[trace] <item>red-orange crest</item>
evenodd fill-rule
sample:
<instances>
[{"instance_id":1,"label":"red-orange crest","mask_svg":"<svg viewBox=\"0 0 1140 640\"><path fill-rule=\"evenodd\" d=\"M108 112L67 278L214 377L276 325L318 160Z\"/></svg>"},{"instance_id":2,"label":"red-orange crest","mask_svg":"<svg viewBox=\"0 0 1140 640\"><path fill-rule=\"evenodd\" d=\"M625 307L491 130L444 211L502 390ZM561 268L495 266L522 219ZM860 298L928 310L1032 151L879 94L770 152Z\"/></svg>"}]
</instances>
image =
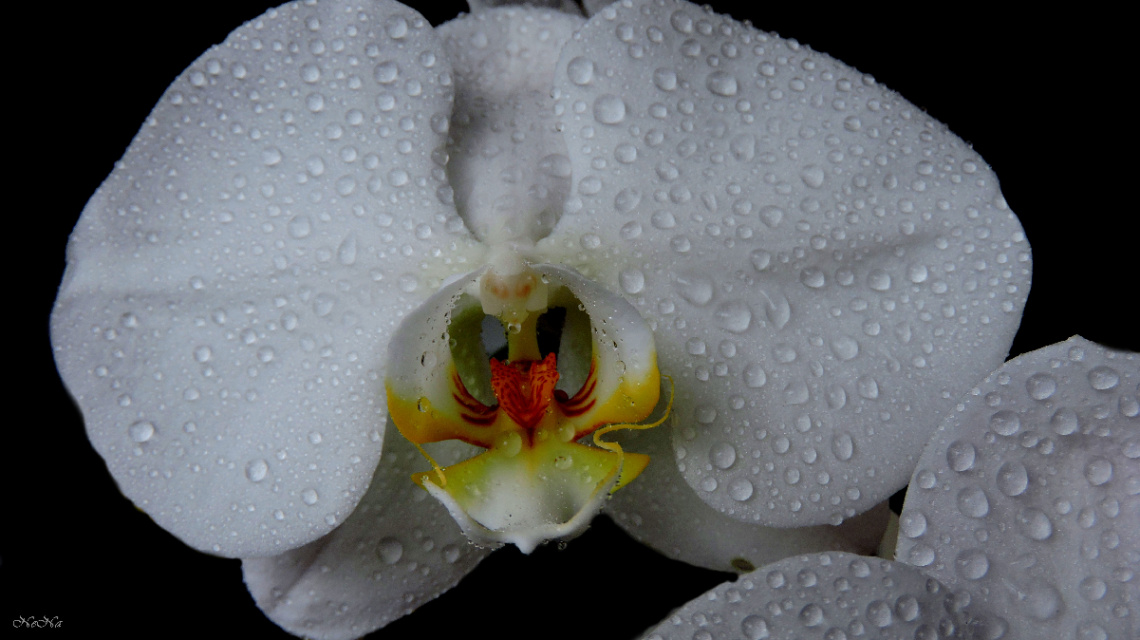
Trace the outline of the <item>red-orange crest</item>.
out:
<instances>
[{"instance_id":1,"label":"red-orange crest","mask_svg":"<svg viewBox=\"0 0 1140 640\"><path fill-rule=\"evenodd\" d=\"M533 429L543 417L554 397L554 388L559 378L555 353L550 353L542 361L527 361L503 363L494 358L490 359L492 389L499 402L499 406L519 425L526 429Z\"/></svg>"}]
</instances>

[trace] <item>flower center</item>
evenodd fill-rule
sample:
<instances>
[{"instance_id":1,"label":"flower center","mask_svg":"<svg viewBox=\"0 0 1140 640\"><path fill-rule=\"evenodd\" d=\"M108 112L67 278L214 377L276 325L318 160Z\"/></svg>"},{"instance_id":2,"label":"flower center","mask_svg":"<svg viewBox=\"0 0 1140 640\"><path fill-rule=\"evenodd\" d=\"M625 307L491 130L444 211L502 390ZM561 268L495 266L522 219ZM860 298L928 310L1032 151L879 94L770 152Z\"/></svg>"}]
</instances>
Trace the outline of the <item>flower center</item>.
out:
<instances>
[{"instance_id":1,"label":"flower center","mask_svg":"<svg viewBox=\"0 0 1140 640\"><path fill-rule=\"evenodd\" d=\"M618 444L600 440L601 435L617 429L655 426L633 424L651 415L660 398L660 380L650 331L628 303L573 272L549 266L532 267L520 261L494 262L487 272L448 286L404 322L395 337L389 363L388 402L390 415L402 434L422 449L434 468L412 478L445 505L473 541L495 543L512 542L526 552L547 539L572 537L585 528L610 494L636 477L648 463L648 456L624 452ZM456 439L487 450L458 464L440 466L421 445ZM566 320L557 350L542 355L539 345L539 324L544 312L560 307L566 309ZM485 316L493 316L506 327L507 357L502 359L485 354L479 334ZM578 440L594 433L593 444ZM433 327L444 327L443 341Z\"/></svg>"}]
</instances>

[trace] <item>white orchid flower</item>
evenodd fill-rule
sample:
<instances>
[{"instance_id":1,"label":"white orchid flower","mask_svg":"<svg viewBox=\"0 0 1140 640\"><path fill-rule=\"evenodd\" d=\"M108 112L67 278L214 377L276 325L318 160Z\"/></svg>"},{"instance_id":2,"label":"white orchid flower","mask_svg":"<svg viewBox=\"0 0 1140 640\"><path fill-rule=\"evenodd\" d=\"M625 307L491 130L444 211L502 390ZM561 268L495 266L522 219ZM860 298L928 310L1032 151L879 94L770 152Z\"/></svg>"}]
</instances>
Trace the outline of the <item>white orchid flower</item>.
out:
<instances>
[{"instance_id":1,"label":"white orchid flower","mask_svg":"<svg viewBox=\"0 0 1140 640\"><path fill-rule=\"evenodd\" d=\"M652 454L657 463L605 505L631 533L673 557L723 569L752 566L812 548L870 549L828 526L867 510L904 484L937 417L947 413L962 392L1002 361L1028 289L1028 247L983 161L934 121L835 61L751 31L688 5L657 6L648 18L625 6L585 24L564 15L514 9L448 25L439 44L424 22L394 4L377 4L364 14L292 6L234 33L239 52L212 49L175 83L79 225L53 328L60 368L85 412L91 435L127 495L163 525L197 548L224 555L277 556L245 562L250 588L271 617L295 633L342 638L363 634L453 584L479 558L441 508L406 478L420 459L385 421L383 381L422 364L419 326L405 324L387 373L383 355L401 317L441 324L453 306L447 294L424 303L439 287L465 288L480 310L502 316L477 285L516 263L567 286L596 325L616 312L633 318L612 339L638 349L623 365L647 367L651 347L636 327L652 327L661 370L677 385L671 424L623 441L626 451ZM670 527L648 513L662 509L717 521L716 525ZM593 485L569 515L600 504L610 485ZM854 112L897 113L874 132ZM765 158L765 135L781 139L784 158ZM755 525L812 526L816 535ZM812 99L780 112L797 90ZM542 264L570 267L586 276L561 275ZM559 357L584 350L564 341ZM881 204L897 188L909 195ZM439 156L451 136L449 164Z\"/></svg>"}]
</instances>

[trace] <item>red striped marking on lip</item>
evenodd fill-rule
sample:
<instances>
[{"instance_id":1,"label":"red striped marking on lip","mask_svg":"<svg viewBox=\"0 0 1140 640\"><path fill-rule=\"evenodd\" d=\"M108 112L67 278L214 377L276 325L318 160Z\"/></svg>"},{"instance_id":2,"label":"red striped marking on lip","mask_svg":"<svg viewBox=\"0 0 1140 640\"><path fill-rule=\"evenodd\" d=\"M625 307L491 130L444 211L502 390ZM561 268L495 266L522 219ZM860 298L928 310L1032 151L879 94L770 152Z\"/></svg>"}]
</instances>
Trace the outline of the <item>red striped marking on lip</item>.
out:
<instances>
[{"instance_id":1,"label":"red striped marking on lip","mask_svg":"<svg viewBox=\"0 0 1140 640\"><path fill-rule=\"evenodd\" d=\"M470 394L457 372L452 375L452 397L461 408L459 415L468 424L479 427L488 427L496 421L500 409L506 411L516 423L528 430L534 428L546 412L551 400L555 401L564 417L574 418L589 412L596 404L595 391L597 387L596 362L592 360L588 376L580 390L572 397L568 397L565 391L552 389L560 377L557 371L555 354L550 353L541 361L500 362L491 358L492 386L499 403L493 406L487 406Z\"/></svg>"},{"instance_id":2,"label":"red striped marking on lip","mask_svg":"<svg viewBox=\"0 0 1140 640\"><path fill-rule=\"evenodd\" d=\"M596 370L596 362L591 358L591 365L587 378L582 387L573 397L567 398L564 391L556 391L555 396L564 415L568 417L577 417L589 411L596 404L596 399L593 395L597 385Z\"/></svg>"},{"instance_id":3,"label":"red striped marking on lip","mask_svg":"<svg viewBox=\"0 0 1140 640\"><path fill-rule=\"evenodd\" d=\"M452 378L453 398L461 407L460 416L464 421L474 426L488 426L494 423L498 412L498 406L490 407L483 404L469 393L457 372L453 372Z\"/></svg>"}]
</instances>

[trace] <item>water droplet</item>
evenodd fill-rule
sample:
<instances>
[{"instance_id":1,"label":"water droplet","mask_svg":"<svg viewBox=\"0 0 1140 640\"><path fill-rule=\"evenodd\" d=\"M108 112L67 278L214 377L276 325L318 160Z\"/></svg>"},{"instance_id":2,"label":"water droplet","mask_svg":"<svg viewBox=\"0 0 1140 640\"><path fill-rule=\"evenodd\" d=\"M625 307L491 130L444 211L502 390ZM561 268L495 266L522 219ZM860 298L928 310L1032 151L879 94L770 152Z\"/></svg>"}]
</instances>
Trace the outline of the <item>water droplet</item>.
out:
<instances>
[{"instance_id":1,"label":"water droplet","mask_svg":"<svg viewBox=\"0 0 1140 640\"><path fill-rule=\"evenodd\" d=\"M926 532L928 524L925 515L915 509L912 508L904 510L899 522L900 532L905 536L909 538L917 538L921 536Z\"/></svg>"},{"instance_id":2,"label":"water droplet","mask_svg":"<svg viewBox=\"0 0 1140 640\"><path fill-rule=\"evenodd\" d=\"M1020 429L1020 421L1017 414L1010 410L1003 410L995 413L991 416L989 425L992 430L999 435L1006 436L1011 436L1016 434Z\"/></svg>"},{"instance_id":3,"label":"water droplet","mask_svg":"<svg viewBox=\"0 0 1140 640\"><path fill-rule=\"evenodd\" d=\"M1107 366L1102 365L1091 369L1088 373L1088 379L1090 384L1094 389L1102 391L1113 389L1119 384L1119 374L1113 369Z\"/></svg>"},{"instance_id":4,"label":"water droplet","mask_svg":"<svg viewBox=\"0 0 1140 640\"><path fill-rule=\"evenodd\" d=\"M845 432L839 432L832 439L832 451L836 459L845 461L851 459L853 455L855 446L852 436Z\"/></svg>"},{"instance_id":5,"label":"water droplet","mask_svg":"<svg viewBox=\"0 0 1140 640\"><path fill-rule=\"evenodd\" d=\"M825 180L825 173L823 169L816 165L807 165L801 171L801 179L805 185L811 188L820 188Z\"/></svg>"},{"instance_id":6,"label":"water droplet","mask_svg":"<svg viewBox=\"0 0 1140 640\"><path fill-rule=\"evenodd\" d=\"M972 444L962 441L955 441L948 447L947 454L947 460L950 468L957 472L964 472L972 468L975 462L976 456L976 449Z\"/></svg>"},{"instance_id":7,"label":"water droplet","mask_svg":"<svg viewBox=\"0 0 1140 640\"><path fill-rule=\"evenodd\" d=\"M798 405L806 403L810 398L810 392L806 383L800 380L796 380L788 383L783 390L783 397L786 405Z\"/></svg>"},{"instance_id":8,"label":"water droplet","mask_svg":"<svg viewBox=\"0 0 1140 640\"><path fill-rule=\"evenodd\" d=\"M580 56L574 58L568 63L567 72L568 77L575 85L586 85L591 82L594 74L594 63L590 60Z\"/></svg>"},{"instance_id":9,"label":"water droplet","mask_svg":"<svg viewBox=\"0 0 1140 640\"><path fill-rule=\"evenodd\" d=\"M453 564L458 561L461 555L461 552L457 545L449 544L442 547L442 554L446 562L450 564Z\"/></svg>"},{"instance_id":10,"label":"water droplet","mask_svg":"<svg viewBox=\"0 0 1140 640\"><path fill-rule=\"evenodd\" d=\"M914 566L925 567L933 563L936 558L936 554L933 548L927 544L919 543L912 547L909 552L907 561Z\"/></svg>"},{"instance_id":11,"label":"water droplet","mask_svg":"<svg viewBox=\"0 0 1140 640\"><path fill-rule=\"evenodd\" d=\"M635 268L623 270L619 275L619 279L620 285L623 291L628 294L636 294L642 291L645 286L645 281L644 274L639 270Z\"/></svg>"},{"instance_id":12,"label":"water droplet","mask_svg":"<svg viewBox=\"0 0 1140 640\"><path fill-rule=\"evenodd\" d=\"M1036 400L1044 400L1053 396L1057 388L1057 380L1052 376L1045 373L1039 373L1031 376L1027 379L1026 384L1027 391L1032 398Z\"/></svg>"},{"instance_id":13,"label":"water droplet","mask_svg":"<svg viewBox=\"0 0 1140 640\"><path fill-rule=\"evenodd\" d=\"M830 344L831 350L836 357L843 361L848 361L856 357L859 352L859 343L853 338L849 336L841 335L832 340Z\"/></svg>"},{"instance_id":14,"label":"water droplet","mask_svg":"<svg viewBox=\"0 0 1140 640\"><path fill-rule=\"evenodd\" d=\"M915 284L921 283L927 280L929 272L927 267L922 264L911 264L908 269L908 279Z\"/></svg>"},{"instance_id":15,"label":"water droplet","mask_svg":"<svg viewBox=\"0 0 1140 640\"><path fill-rule=\"evenodd\" d=\"M754 268L759 272L765 271L768 267L771 261L771 255L768 251L761 249L756 249L751 252L750 259Z\"/></svg>"},{"instance_id":16,"label":"water droplet","mask_svg":"<svg viewBox=\"0 0 1140 640\"><path fill-rule=\"evenodd\" d=\"M763 222L770 228L776 228L780 223L784 216L784 211L778 207L772 205L768 205L761 208L758 213L761 220Z\"/></svg>"},{"instance_id":17,"label":"water droplet","mask_svg":"<svg viewBox=\"0 0 1140 640\"><path fill-rule=\"evenodd\" d=\"M984 518L989 512L989 501L984 491L978 487L968 487L961 490L957 496L957 503L959 511L965 516L973 518Z\"/></svg>"},{"instance_id":18,"label":"water droplet","mask_svg":"<svg viewBox=\"0 0 1140 640\"><path fill-rule=\"evenodd\" d=\"M709 454L709 458L715 466L721 469L728 469L733 465L736 459L736 450L729 442L721 442L712 447Z\"/></svg>"},{"instance_id":19,"label":"water droplet","mask_svg":"<svg viewBox=\"0 0 1140 640\"><path fill-rule=\"evenodd\" d=\"M714 315L717 325L726 330L736 333L741 333L747 330L751 322L752 316L751 311L745 303L737 301L730 301L720 304Z\"/></svg>"},{"instance_id":20,"label":"water droplet","mask_svg":"<svg viewBox=\"0 0 1140 640\"><path fill-rule=\"evenodd\" d=\"M892 623L892 619L891 606L886 602L881 600L877 600L870 603L867 608L867 618L871 623L877 627L882 628L889 627Z\"/></svg>"},{"instance_id":21,"label":"water droplet","mask_svg":"<svg viewBox=\"0 0 1140 640\"><path fill-rule=\"evenodd\" d=\"M311 506L317 503L319 499L319 495L316 490L312 488L309 488L302 491L300 495L305 504Z\"/></svg>"},{"instance_id":22,"label":"water droplet","mask_svg":"<svg viewBox=\"0 0 1140 640\"><path fill-rule=\"evenodd\" d=\"M143 443L148 441L155 435L155 428L152 422L146 421L139 421L131 424L128 430L130 438L137 443Z\"/></svg>"},{"instance_id":23,"label":"water droplet","mask_svg":"<svg viewBox=\"0 0 1140 640\"><path fill-rule=\"evenodd\" d=\"M281 151L275 147L270 147L263 150L262 155L262 161L267 166L274 166L281 162L283 158Z\"/></svg>"},{"instance_id":24,"label":"water droplet","mask_svg":"<svg viewBox=\"0 0 1140 640\"><path fill-rule=\"evenodd\" d=\"M206 346L200 346L194 349L194 357L198 362L203 363L209 361L212 356L212 351L210 347Z\"/></svg>"},{"instance_id":25,"label":"water droplet","mask_svg":"<svg viewBox=\"0 0 1140 640\"><path fill-rule=\"evenodd\" d=\"M829 409L834 410L842 409L846 405L847 397L846 389L839 385L830 385L826 392L826 398Z\"/></svg>"},{"instance_id":26,"label":"water droplet","mask_svg":"<svg viewBox=\"0 0 1140 640\"><path fill-rule=\"evenodd\" d=\"M255 459L248 463L245 470L246 477L253 482L261 482L267 476L268 470L268 464L266 460L262 459Z\"/></svg>"},{"instance_id":27,"label":"water droplet","mask_svg":"<svg viewBox=\"0 0 1140 640\"><path fill-rule=\"evenodd\" d=\"M627 213L637 207L641 199L641 194L638 190L631 188L621 190L615 197L614 208L618 213Z\"/></svg>"},{"instance_id":28,"label":"water droplet","mask_svg":"<svg viewBox=\"0 0 1140 640\"><path fill-rule=\"evenodd\" d=\"M856 387L860 396L866 399L877 399L879 395L879 389L877 380L869 376L860 376L856 381Z\"/></svg>"},{"instance_id":29,"label":"water droplet","mask_svg":"<svg viewBox=\"0 0 1140 640\"><path fill-rule=\"evenodd\" d=\"M737 94L738 88L738 83L735 77L723 71L718 70L709 74L706 81L706 85L709 91L717 95L726 97L730 97Z\"/></svg>"},{"instance_id":30,"label":"water droplet","mask_svg":"<svg viewBox=\"0 0 1140 640\"><path fill-rule=\"evenodd\" d=\"M307 64L302 66L301 70L301 74L303 81L310 84L318 82L321 76L320 68L314 64Z\"/></svg>"},{"instance_id":31,"label":"water droplet","mask_svg":"<svg viewBox=\"0 0 1140 640\"><path fill-rule=\"evenodd\" d=\"M712 281L707 277L696 275L683 275L675 277L674 286L683 299L696 306L703 306L709 303L713 296L714 289Z\"/></svg>"},{"instance_id":32,"label":"water droplet","mask_svg":"<svg viewBox=\"0 0 1140 640\"><path fill-rule=\"evenodd\" d=\"M1024 610L1033 618L1039 620L1048 620L1056 618L1061 612L1063 608L1063 601L1060 594L1054 586L1048 583L1034 582L1029 588L1029 592L1023 602Z\"/></svg>"},{"instance_id":33,"label":"water droplet","mask_svg":"<svg viewBox=\"0 0 1140 640\"><path fill-rule=\"evenodd\" d=\"M1113 465L1109 460L1102 457L1095 457L1086 464L1084 472L1085 476L1089 483L1095 486L1099 486L1108 482L1112 479L1113 471Z\"/></svg>"},{"instance_id":34,"label":"water droplet","mask_svg":"<svg viewBox=\"0 0 1140 640\"><path fill-rule=\"evenodd\" d=\"M595 100L593 110L594 116L597 121L604 124L618 124L624 120L626 113L626 107L624 101L618 96L611 94L605 94L600 96Z\"/></svg>"},{"instance_id":35,"label":"water droplet","mask_svg":"<svg viewBox=\"0 0 1140 640\"><path fill-rule=\"evenodd\" d=\"M1107 584L1102 580L1093 576L1089 576L1082 580L1079 585L1079 589L1082 596L1089 601L1097 601L1103 599L1107 592Z\"/></svg>"},{"instance_id":36,"label":"water droplet","mask_svg":"<svg viewBox=\"0 0 1140 640\"><path fill-rule=\"evenodd\" d=\"M812 603L802 607L799 616L799 620L804 626L811 627L817 626L823 622L824 616L823 609L816 604Z\"/></svg>"},{"instance_id":37,"label":"water droplet","mask_svg":"<svg viewBox=\"0 0 1140 640\"><path fill-rule=\"evenodd\" d=\"M999 489L1002 493L1008 496L1013 497L1023 494L1027 489L1029 481L1027 471L1023 464L1015 460L1011 460L1002 464L997 471L996 482Z\"/></svg>"},{"instance_id":38,"label":"water droplet","mask_svg":"<svg viewBox=\"0 0 1140 640\"><path fill-rule=\"evenodd\" d=\"M288 225L288 229L291 236L298 239L304 238L310 235L312 231L312 224L310 218L306 215L298 215L291 219Z\"/></svg>"},{"instance_id":39,"label":"water droplet","mask_svg":"<svg viewBox=\"0 0 1140 640\"><path fill-rule=\"evenodd\" d=\"M729 496L736 501L743 502L748 500L754 494L754 485L746 478L738 478L730 482L728 489Z\"/></svg>"},{"instance_id":40,"label":"water droplet","mask_svg":"<svg viewBox=\"0 0 1140 640\"><path fill-rule=\"evenodd\" d=\"M343 240L339 246L337 252L338 261L342 264L348 266L355 263L357 256L357 243L355 235L350 235Z\"/></svg>"},{"instance_id":41,"label":"water droplet","mask_svg":"<svg viewBox=\"0 0 1140 640\"><path fill-rule=\"evenodd\" d=\"M386 564L391 565L397 563L402 557L404 550L402 543L397 539L393 537L384 537L379 541L376 551L379 558Z\"/></svg>"},{"instance_id":42,"label":"water droplet","mask_svg":"<svg viewBox=\"0 0 1140 640\"><path fill-rule=\"evenodd\" d=\"M678 84L678 79L677 74L672 70L663 68L659 68L654 71L653 80L655 86L664 91L671 91L675 90Z\"/></svg>"},{"instance_id":43,"label":"water droplet","mask_svg":"<svg viewBox=\"0 0 1140 640\"><path fill-rule=\"evenodd\" d=\"M872 290L879 291L885 291L890 289L891 285L891 276L882 269L873 269L868 275L867 280L867 284Z\"/></svg>"},{"instance_id":44,"label":"water droplet","mask_svg":"<svg viewBox=\"0 0 1140 640\"><path fill-rule=\"evenodd\" d=\"M770 637L771 633L768 621L760 616L754 615L749 615L742 620L741 625L741 629L745 637L749 640L766 640Z\"/></svg>"},{"instance_id":45,"label":"water droplet","mask_svg":"<svg viewBox=\"0 0 1140 640\"><path fill-rule=\"evenodd\" d=\"M1048 539L1051 535L1053 531L1053 526L1051 521L1045 513L1039 509L1031 507L1021 508L1016 517L1019 532L1023 535L1031 539L1039 541Z\"/></svg>"},{"instance_id":46,"label":"water droplet","mask_svg":"<svg viewBox=\"0 0 1140 640\"><path fill-rule=\"evenodd\" d=\"M398 65L392 61L387 61L381 63L374 68L374 77L377 82L381 84L389 84L393 82L397 79L399 72Z\"/></svg>"},{"instance_id":47,"label":"water droplet","mask_svg":"<svg viewBox=\"0 0 1140 640\"><path fill-rule=\"evenodd\" d=\"M1072 409L1066 408L1061 408L1056 411L1050 419L1050 423L1055 433L1062 435L1071 435L1079 430L1079 419L1076 413Z\"/></svg>"},{"instance_id":48,"label":"water droplet","mask_svg":"<svg viewBox=\"0 0 1140 640\"><path fill-rule=\"evenodd\" d=\"M762 388L766 383L767 377L765 371L759 363L751 363L745 367L743 374L744 380L747 386L751 388Z\"/></svg>"},{"instance_id":49,"label":"water droplet","mask_svg":"<svg viewBox=\"0 0 1140 640\"><path fill-rule=\"evenodd\" d=\"M826 277L822 270L816 267L809 267L802 270L800 274L800 280L806 287L815 289L822 288L826 283Z\"/></svg>"},{"instance_id":50,"label":"water droplet","mask_svg":"<svg viewBox=\"0 0 1140 640\"><path fill-rule=\"evenodd\" d=\"M983 578L989 570L989 560L985 553L979 549L969 549L959 553L956 559L955 564L958 574L964 578L970 580L977 580Z\"/></svg>"}]
</instances>

